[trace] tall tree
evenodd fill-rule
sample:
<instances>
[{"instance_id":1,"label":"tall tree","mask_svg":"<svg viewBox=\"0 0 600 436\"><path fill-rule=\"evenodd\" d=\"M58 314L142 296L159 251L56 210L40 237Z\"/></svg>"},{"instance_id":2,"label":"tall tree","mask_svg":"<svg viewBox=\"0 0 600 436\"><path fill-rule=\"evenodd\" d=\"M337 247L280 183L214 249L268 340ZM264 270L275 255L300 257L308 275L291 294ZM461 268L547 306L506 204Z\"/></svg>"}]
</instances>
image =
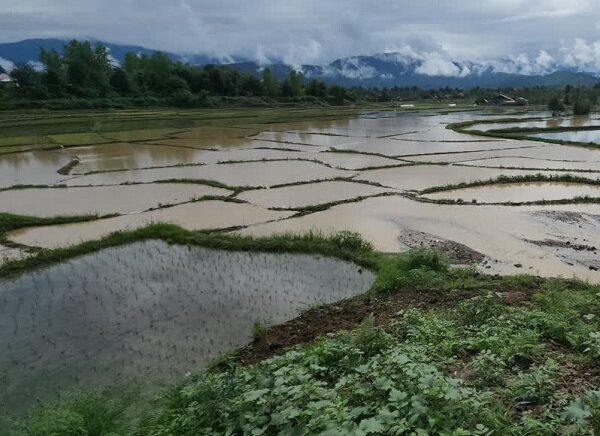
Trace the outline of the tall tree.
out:
<instances>
[{"instance_id":1,"label":"tall tree","mask_svg":"<svg viewBox=\"0 0 600 436\"><path fill-rule=\"evenodd\" d=\"M65 89L66 77L61 58L58 52L54 49L47 51L41 48L39 59L43 66L44 72L42 80L51 95L56 96L62 95Z\"/></svg>"},{"instance_id":2,"label":"tall tree","mask_svg":"<svg viewBox=\"0 0 600 436\"><path fill-rule=\"evenodd\" d=\"M289 75L288 79L290 88L291 96L296 97L300 96L302 91L302 74L294 70L292 70Z\"/></svg>"},{"instance_id":3,"label":"tall tree","mask_svg":"<svg viewBox=\"0 0 600 436\"><path fill-rule=\"evenodd\" d=\"M262 76L262 80L264 92L266 96L275 96L277 93L277 82L270 68L264 68Z\"/></svg>"}]
</instances>

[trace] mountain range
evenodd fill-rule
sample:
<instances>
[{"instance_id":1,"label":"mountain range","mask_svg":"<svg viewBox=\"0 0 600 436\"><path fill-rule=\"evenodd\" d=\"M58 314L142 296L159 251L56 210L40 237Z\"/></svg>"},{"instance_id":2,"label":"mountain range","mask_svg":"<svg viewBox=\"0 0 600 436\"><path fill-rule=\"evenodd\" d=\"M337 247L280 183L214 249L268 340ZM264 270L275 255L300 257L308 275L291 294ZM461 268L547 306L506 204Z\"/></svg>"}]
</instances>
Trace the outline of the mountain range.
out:
<instances>
[{"instance_id":1,"label":"mountain range","mask_svg":"<svg viewBox=\"0 0 600 436\"><path fill-rule=\"evenodd\" d=\"M502 59L491 62L456 62L444 60L434 56L428 57L411 53L386 53L342 58L325 65L298 65L292 66L276 60L261 64L246 58L235 56L220 58L199 54L187 54L167 53L171 59L192 65L225 64L244 72L260 75L263 69L268 66L278 78L283 79L294 69L302 72L306 79L320 79L327 83L348 86L377 87L414 86L423 88L454 87L458 88L487 87L493 88L512 87L582 85L590 86L600 82L600 77L594 73L574 71L559 65L553 65L533 69L512 65L510 59ZM0 58L7 60L14 64L36 62L41 48L61 50L68 41L59 39L31 39L18 42L0 43ZM116 63L122 62L126 52L152 54L155 50L139 46L116 44L101 42L106 46Z\"/></svg>"}]
</instances>

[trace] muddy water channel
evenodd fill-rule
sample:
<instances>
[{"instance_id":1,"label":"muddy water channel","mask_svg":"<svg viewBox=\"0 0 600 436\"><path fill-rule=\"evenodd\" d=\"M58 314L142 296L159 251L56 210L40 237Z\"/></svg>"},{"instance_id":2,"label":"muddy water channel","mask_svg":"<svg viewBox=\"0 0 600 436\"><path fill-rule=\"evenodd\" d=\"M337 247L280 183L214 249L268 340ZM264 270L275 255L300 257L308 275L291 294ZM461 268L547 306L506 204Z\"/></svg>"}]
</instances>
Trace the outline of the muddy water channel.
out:
<instances>
[{"instance_id":1,"label":"muddy water channel","mask_svg":"<svg viewBox=\"0 0 600 436\"><path fill-rule=\"evenodd\" d=\"M173 245L157 241L148 241L106 250L69 261L10 281L0 281L0 411L17 411L41 399L53 398L57 391L79 385L98 386L131 381L136 378L153 379L179 378L222 353L248 343L254 322L279 323L292 318L311 305L336 301L367 291L374 279L373 274L351 263L317 256L229 252Z\"/></svg>"}]
</instances>

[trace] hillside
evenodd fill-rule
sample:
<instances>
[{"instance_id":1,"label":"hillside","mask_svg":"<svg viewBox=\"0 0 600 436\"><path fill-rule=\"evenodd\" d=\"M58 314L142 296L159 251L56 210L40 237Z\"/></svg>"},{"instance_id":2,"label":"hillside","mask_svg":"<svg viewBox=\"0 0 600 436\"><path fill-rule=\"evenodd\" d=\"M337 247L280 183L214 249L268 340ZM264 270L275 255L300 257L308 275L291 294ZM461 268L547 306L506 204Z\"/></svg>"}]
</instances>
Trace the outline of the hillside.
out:
<instances>
[{"instance_id":1,"label":"hillside","mask_svg":"<svg viewBox=\"0 0 600 436\"><path fill-rule=\"evenodd\" d=\"M259 76L264 68L268 66L280 80L286 78L292 69L300 70L306 79L318 79L332 85L371 87L411 87L430 88L449 87L462 88L485 87L490 88L548 86L592 86L600 81L596 75L590 73L573 71L557 65L542 74L530 74L505 72L513 69L505 59L495 63L459 62L445 62L433 67L424 60L396 53L386 53L342 58L325 65L309 65L291 66L275 59L269 64L259 64L254 61L238 56L227 56L219 58L202 54L187 54L167 53L171 59L192 65L226 64L238 70ZM0 57L17 64L36 61L41 48L61 50L68 41L59 39L31 39L18 42L0 44ZM150 54L157 50L133 45L124 45L101 42L109 48L109 53L116 62L121 63L127 52Z\"/></svg>"}]
</instances>

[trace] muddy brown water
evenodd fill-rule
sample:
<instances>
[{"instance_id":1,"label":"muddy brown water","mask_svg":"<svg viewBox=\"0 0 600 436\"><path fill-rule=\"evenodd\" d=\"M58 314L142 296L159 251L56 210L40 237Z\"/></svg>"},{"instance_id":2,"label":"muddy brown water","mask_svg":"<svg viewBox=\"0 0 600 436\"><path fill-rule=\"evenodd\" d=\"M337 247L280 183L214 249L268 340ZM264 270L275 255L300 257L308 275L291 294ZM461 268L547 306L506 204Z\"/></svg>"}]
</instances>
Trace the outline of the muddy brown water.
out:
<instances>
[{"instance_id":1,"label":"muddy brown water","mask_svg":"<svg viewBox=\"0 0 600 436\"><path fill-rule=\"evenodd\" d=\"M538 121L527 121L504 123L479 123L468 128L471 130L480 130L484 131L515 128L530 129L557 128L561 127L570 128L600 126L600 120L597 116L581 115L583 116L561 117L549 118Z\"/></svg>"},{"instance_id":2,"label":"muddy brown water","mask_svg":"<svg viewBox=\"0 0 600 436\"><path fill-rule=\"evenodd\" d=\"M268 186L284 184L353 176L355 172L331 168L319 163L293 160L248 162L212 165L206 165L145 169L126 171L120 171L84 176L71 179L67 183L74 185L136 183L145 183L164 180L177 179L202 179L216 181L232 187L239 186Z\"/></svg>"},{"instance_id":3,"label":"muddy brown water","mask_svg":"<svg viewBox=\"0 0 600 436\"><path fill-rule=\"evenodd\" d=\"M544 200L566 200L578 197L600 197L600 186L573 183L535 182L537 183L512 183L482 186L451 190L424 195L422 197L437 200L459 200L467 202L474 201L478 203L515 203L532 202Z\"/></svg>"},{"instance_id":4,"label":"muddy brown water","mask_svg":"<svg viewBox=\"0 0 600 436\"><path fill-rule=\"evenodd\" d=\"M374 279L373 273L348 262L317 256L232 252L165 244L160 241L148 241L100 251L9 281L0 281L0 371L0 412L20 412L38 400L52 400L61 391L79 386L101 386L140 380L180 380L187 371L196 371L212 358L250 342L253 323L280 323L295 317L301 311L315 304L330 303L368 291Z\"/></svg>"},{"instance_id":5,"label":"muddy brown water","mask_svg":"<svg viewBox=\"0 0 600 436\"><path fill-rule=\"evenodd\" d=\"M197 184L172 183L152 184L91 187L47 188L13 190L0 192L0 212L42 217L82 215L96 214L101 215L135 213L162 206L184 203L207 196L226 196L233 193L229 190Z\"/></svg>"},{"instance_id":6,"label":"muddy brown water","mask_svg":"<svg viewBox=\"0 0 600 436\"><path fill-rule=\"evenodd\" d=\"M17 153L4 155L0 155L0 189L6 188L17 185L44 185L57 183L66 178L56 172L63 166L71 162L72 158L69 154L49 151L38 151L34 152Z\"/></svg>"},{"instance_id":7,"label":"muddy brown water","mask_svg":"<svg viewBox=\"0 0 600 436\"><path fill-rule=\"evenodd\" d=\"M502 176L516 176L543 173L547 175L570 174L596 180L600 177L600 148L548 144L537 141L489 138L453 132L447 129L449 123L474 120L486 125L498 118L550 117L547 112L528 112L521 110L479 110L446 114L386 112L371 111L350 118L341 114L339 120L309 120L285 123L252 123L240 118L237 125L228 127L203 127L173 131L159 130L109 133L115 140L147 140L156 134L156 141L75 147L64 150L62 160L14 170L5 180L45 180L70 186L93 185L89 192L91 198L106 185L137 182L149 183L171 179L207 179L233 186L255 186L263 189L239 195L260 205L207 202L65 226L25 229L8 235L16 242L47 247L55 247L97 238L116 230L136 228L147 223L164 220L192 229L204 229L252 226L246 232L273 232L277 230L304 229L304 223L312 223L317 230L357 230L385 251L398 251L406 248L395 239L400 221L404 229L425 232L456 242L467 242L476 249L508 266L502 272L523 272L511 266L510 257L534 258L541 249L546 260L548 247L532 247L523 241L534 239L528 232L533 232L541 238L549 235L535 226L530 228L527 217L537 209L526 207L507 211L491 207L477 210L487 224L502 216L520 230L513 248L501 251L477 239L490 237L494 230L478 229L465 209L458 211L451 206L435 205L431 209L408 198L369 200L317 212L299 219L289 219L291 214L266 209L270 207L302 207L330 201L348 200L378 192L378 188L353 183L329 182L336 177L353 178L381 184L399 191L421 190L435 186L493 179ZM561 274L588 274L575 263L571 265L563 262L560 267L545 268L540 262L531 262L532 271L557 271ZM71 155L80 157L81 163L74 167L72 176L61 176L54 173ZM563 118L541 122L588 126L597 121L596 115L589 118ZM555 188L548 192L536 188L527 191L530 199L556 199ZM37 213L42 209L30 204L40 198L25 191L22 211ZM560 191L560 195L584 195L596 190L582 185L583 192ZM272 189L274 185L306 182L310 185ZM19 197L14 193L0 198L0 209L11 210L1 199ZM368 167L408 165L412 163L420 165L378 169ZM592 213L580 204L572 209L582 213ZM219 164L219 162L261 160L269 161ZM365 214L362 207L372 204L379 205ZM495 241L501 247L512 239L501 238ZM76 201L66 209L77 213ZM460 219L466 223L464 232L455 230L462 225ZM424 224L436 222L437 230ZM96 174L79 175L89 171L102 171ZM77 209L82 213L89 210L88 206ZM562 239L569 237L567 232L561 232ZM562 210L553 205L546 210ZM122 210L140 211L128 206ZM46 210L59 208L50 204ZM212 150L200 149L208 144ZM313 182L327 180L328 184Z\"/></svg>"},{"instance_id":8,"label":"muddy brown water","mask_svg":"<svg viewBox=\"0 0 600 436\"><path fill-rule=\"evenodd\" d=\"M366 199L360 202L335 206L325 211L297 218L253 226L239 232L243 234L259 236L276 233L318 230L329 232L348 230L359 232L379 250L386 252L404 251L407 247L399 241L401 234L406 231L418 231L443 239L459 242L491 258L489 269L482 266L482 270L489 273L510 274L527 273L551 277L561 276L569 278L574 276L600 283L600 272L589 269L589 265L600 269L600 259L596 253L588 251L585 263L566 263L558 251L550 247L542 247L531 244L527 240L555 239L564 241L576 239L600 248L600 220L592 220L582 229L572 225L563 225L556 219L540 219L538 212L554 212L559 216L564 213L571 213L577 216L600 216L600 205L582 205L527 206L515 207L484 205L442 205L417 202L404 197L393 196Z\"/></svg>"},{"instance_id":9,"label":"muddy brown water","mask_svg":"<svg viewBox=\"0 0 600 436\"><path fill-rule=\"evenodd\" d=\"M481 168L468 166L450 165L418 165L393 168L386 168L361 172L357 179L364 180L406 191L421 190L436 186L442 186L450 184L470 183L476 181L494 179L501 176L514 177L539 174L541 173L549 176L564 175L564 172L531 170L516 170ZM592 177L592 174L584 173L579 175ZM465 164L471 165L471 161ZM600 173L596 176L600 178Z\"/></svg>"},{"instance_id":10,"label":"muddy brown water","mask_svg":"<svg viewBox=\"0 0 600 436\"><path fill-rule=\"evenodd\" d=\"M313 184L307 184L270 189L266 189L247 191L240 194L237 198L265 207L299 208L318 205L360 197L377 195L386 192L392 192L395 190L389 189L385 189L374 186L358 183L333 181Z\"/></svg>"},{"instance_id":11,"label":"muddy brown water","mask_svg":"<svg viewBox=\"0 0 600 436\"><path fill-rule=\"evenodd\" d=\"M245 226L282 219L291 216L294 212L268 210L255 205L234 203L214 200L184 204L142 213L132 214L86 222L53 226L46 226L27 228L10 232L8 236L11 241L27 246L53 248L75 244L104 237L115 231L132 230L154 223L161 222L178 225L189 230L201 230L224 229L232 227Z\"/></svg>"}]
</instances>

